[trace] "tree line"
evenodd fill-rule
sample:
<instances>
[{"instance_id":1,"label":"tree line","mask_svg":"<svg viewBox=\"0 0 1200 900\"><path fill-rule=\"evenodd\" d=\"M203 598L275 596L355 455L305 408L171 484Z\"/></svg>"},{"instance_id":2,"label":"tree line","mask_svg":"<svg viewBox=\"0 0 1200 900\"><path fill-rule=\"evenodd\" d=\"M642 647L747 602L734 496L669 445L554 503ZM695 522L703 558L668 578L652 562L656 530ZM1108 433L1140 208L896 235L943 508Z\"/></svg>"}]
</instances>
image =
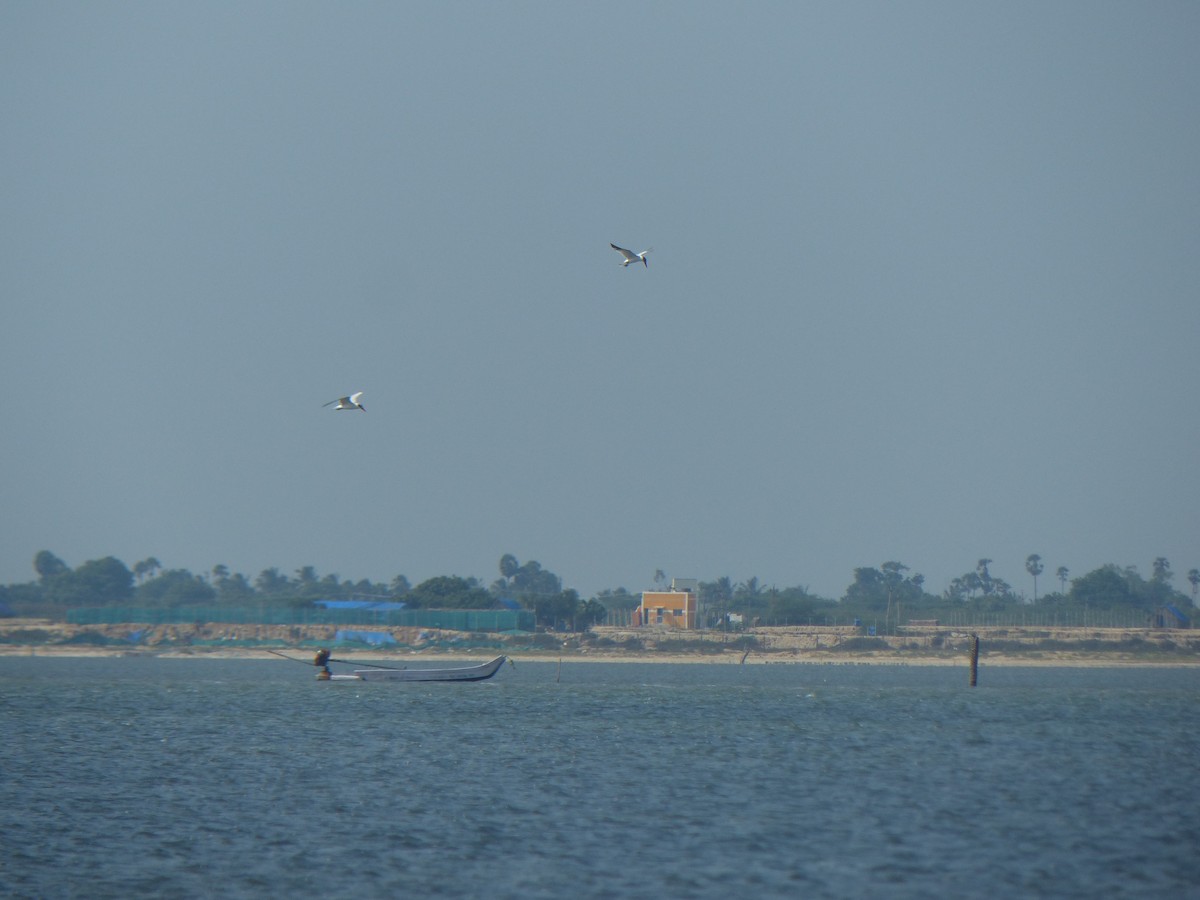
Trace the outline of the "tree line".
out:
<instances>
[{"instance_id":1,"label":"tree line","mask_svg":"<svg viewBox=\"0 0 1200 900\"><path fill-rule=\"evenodd\" d=\"M576 590L563 588L561 578L534 561L520 563L511 553L499 559L499 577L490 586L473 577L437 576L413 586L402 573L387 582L342 580L337 574L319 575L314 566L302 566L290 576L273 567L262 570L253 580L221 563L200 574L181 568L166 568L153 556L137 562L131 567L113 556L87 561L73 568L49 550L37 552L32 565L38 578L30 582L0 586L0 613L58 618L71 608L102 605L150 607L268 604L310 607L318 600L347 600L402 601L408 609L490 609L519 607L532 610L540 625L577 629L604 619L608 609L594 600L583 601Z\"/></svg>"},{"instance_id":2,"label":"tree line","mask_svg":"<svg viewBox=\"0 0 1200 900\"><path fill-rule=\"evenodd\" d=\"M466 609L526 608L533 611L539 626L575 630L617 619L640 604L640 592L609 588L584 601L575 589L564 588L561 578L532 559L523 563L510 553L499 558L498 577L488 586L475 577L437 576L413 586L403 574L383 582L342 580L335 574L319 575L313 566L303 566L289 576L276 568L265 568L252 580L220 563L204 574L164 566L153 556L129 566L112 556L84 562L74 569L49 550L41 550L33 558L36 581L0 586L0 612L34 616L60 616L69 608L100 605L175 606L282 604L305 607L319 600L360 599L403 601L407 608ZM1074 579L1065 565L1055 569L1051 581L1059 589L1040 593L1038 579L1046 572L1040 554L1030 554L1024 564L1032 585L1032 599L990 571L993 561L984 557L937 596L925 590L925 578L897 560L856 569L841 599L824 598L801 587L764 586L755 576L736 583L726 575L698 585L703 625L711 626L737 621L771 624L800 624L856 618L890 621L933 618L964 610L979 615L1020 609L1053 610L1112 610L1149 616L1166 607L1193 608L1200 583L1200 569L1187 572L1191 599L1173 586L1174 573L1165 557L1155 558L1148 578L1135 567L1107 564ZM655 573L653 589L666 589L669 583L661 570Z\"/></svg>"}]
</instances>

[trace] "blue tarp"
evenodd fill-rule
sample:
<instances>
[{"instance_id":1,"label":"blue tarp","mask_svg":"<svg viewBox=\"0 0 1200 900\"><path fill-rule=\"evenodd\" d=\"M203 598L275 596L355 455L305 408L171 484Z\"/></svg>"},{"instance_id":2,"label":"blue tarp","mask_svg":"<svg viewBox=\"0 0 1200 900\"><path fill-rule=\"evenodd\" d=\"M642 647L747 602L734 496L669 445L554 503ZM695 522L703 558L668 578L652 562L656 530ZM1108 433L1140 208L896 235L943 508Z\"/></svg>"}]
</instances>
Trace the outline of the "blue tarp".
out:
<instances>
[{"instance_id":1,"label":"blue tarp","mask_svg":"<svg viewBox=\"0 0 1200 900\"><path fill-rule=\"evenodd\" d=\"M362 642L373 646L388 645L393 645L397 643L394 637L390 633L361 630L338 629L334 638L338 642Z\"/></svg>"},{"instance_id":2,"label":"blue tarp","mask_svg":"<svg viewBox=\"0 0 1200 900\"><path fill-rule=\"evenodd\" d=\"M1174 605L1169 604L1164 607L1168 612L1176 618L1182 627L1190 627L1190 618Z\"/></svg>"},{"instance_id":3,"label":"blue tarp","mask_svg":"<svg viewBox=\"0 0 1200 900\"><path fill-rule=\"evenodd\" d=\"M512 610L518 610L522 609L521 604L511 598L498 598L498 603L502 605L505 609Z\"/></svg>"},{"instance_id":4,"label":"blue tarp","mask_svg":"<svg viewBox=\"0 0 1200 900\"><path fill-rule=\"evenodd\" d=\"M381 612L389 612L405 609L406 603L397 601L342 600L316 600L313 605L332 610L367 610Z\"/></svg>"}]
</instances>

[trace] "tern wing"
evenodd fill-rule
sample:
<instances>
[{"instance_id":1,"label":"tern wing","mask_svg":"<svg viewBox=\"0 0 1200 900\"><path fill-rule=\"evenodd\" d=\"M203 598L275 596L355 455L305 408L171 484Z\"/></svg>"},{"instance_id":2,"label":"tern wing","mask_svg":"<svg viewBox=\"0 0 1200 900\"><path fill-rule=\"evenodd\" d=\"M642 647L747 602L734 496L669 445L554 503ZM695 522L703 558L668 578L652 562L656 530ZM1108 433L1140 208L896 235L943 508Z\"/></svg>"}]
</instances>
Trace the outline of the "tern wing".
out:
<instances>
[{"instance_id":1,"label":"tern wing","mask_svg":"<svg viewBox=\"0 0 1200 900\"><path fill-rule=\"evenodd\" d=\"M360 391L351 395L347 398L350 404L359 405L361 397L362 397L364 392Z\"/></svg>"},{"instance_id":2,"label":"tern wing","mask_svg":"<svg viewBox=\"0 0 1200 900\"><path fill-rule=\"evenodd\" d=\"M620 247L610 242L610 247L611 247L618 252L628 261L633 261L638 259L637 255L626 249Z\"/></svg>"}]
</instances>

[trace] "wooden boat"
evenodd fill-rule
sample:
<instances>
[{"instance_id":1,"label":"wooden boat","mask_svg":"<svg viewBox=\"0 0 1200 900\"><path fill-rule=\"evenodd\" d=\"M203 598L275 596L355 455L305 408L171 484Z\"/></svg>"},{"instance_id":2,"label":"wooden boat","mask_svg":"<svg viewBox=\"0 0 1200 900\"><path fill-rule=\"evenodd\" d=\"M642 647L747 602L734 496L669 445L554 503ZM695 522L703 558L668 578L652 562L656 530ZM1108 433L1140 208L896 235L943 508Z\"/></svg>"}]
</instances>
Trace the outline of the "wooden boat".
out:
<instances>
[{"instance_id":1,"label":"wooden boat","mask_svg":"<svg viewBox=\"0 0 1200 900\"><path fill-rule=\"evenodd\" d=\"M318 674L318 680L344 682L348 681L365 682L470 682L486 680L494 676L507 659L503 654L489 661L478 665L450 668L385 668L357 669L351 674Z\"/></svg>"}]
</instances>

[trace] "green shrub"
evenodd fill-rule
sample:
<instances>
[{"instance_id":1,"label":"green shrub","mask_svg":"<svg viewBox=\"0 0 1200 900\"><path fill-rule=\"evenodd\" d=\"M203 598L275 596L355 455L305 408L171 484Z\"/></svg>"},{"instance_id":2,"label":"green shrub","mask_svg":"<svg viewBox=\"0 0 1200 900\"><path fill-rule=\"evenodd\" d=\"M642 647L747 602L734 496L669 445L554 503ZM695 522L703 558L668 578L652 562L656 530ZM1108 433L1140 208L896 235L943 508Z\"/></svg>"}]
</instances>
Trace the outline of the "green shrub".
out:
<instances>
[{"instance_id":1,"label":"green shrub","mask_svg":"<svg viewBox=\"0 0 1200 900\"><path fill-rule=\"evenodd\" d=\"M42 629L20 629L0 634L0 643L26 645L47 643L51 638L50 633Z\"/></svg>"},{"instance_id":2,"label":"green shrub","mask_svg":"<svg viewBox=\"0 0 1200 900\"><path fill-rule=\"evenodd\" d=\"M105 646L109 646L115 643L123 644L128 642L123 640L113 640L102 634L92 632L84 631L58 641L59 645Z\"/></svg>"},{"instance_id":3,"label":"green shrub","mask_svg":"<svg viewBox=\"0 0 1200 900\"><path fill-rule=\"evenodd\" d=\"M878 637L854 637L833 646L821 646L819 650L828 650L840 652L846 651L854 652L891 649L886 641Z\"/></svg>"}]
</instances>

